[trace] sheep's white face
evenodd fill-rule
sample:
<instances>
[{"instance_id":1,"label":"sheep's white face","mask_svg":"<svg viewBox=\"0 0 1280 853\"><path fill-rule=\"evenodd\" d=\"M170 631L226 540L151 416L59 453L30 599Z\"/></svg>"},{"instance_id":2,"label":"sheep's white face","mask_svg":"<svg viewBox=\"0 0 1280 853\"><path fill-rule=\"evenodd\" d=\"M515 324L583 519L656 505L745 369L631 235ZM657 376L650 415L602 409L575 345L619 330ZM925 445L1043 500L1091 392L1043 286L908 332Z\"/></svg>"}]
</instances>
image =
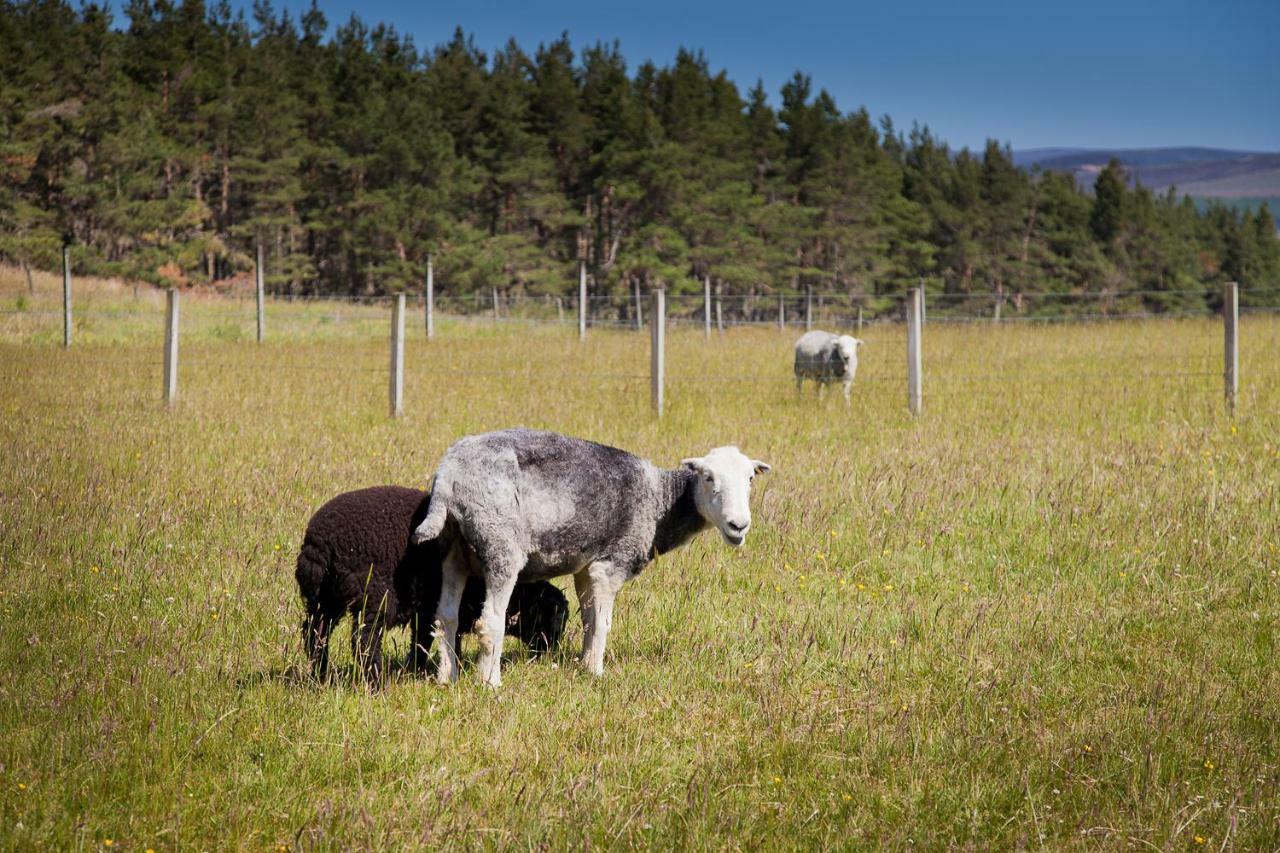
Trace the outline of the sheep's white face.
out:
<instances>
[{"instance_id":1,"label":"sheep's white face","mask_svg":"<svg viewBox=\"0 0 1280 853\"><path fill-rule=\"evenodd\" d=\"M750 459L733 446L715 448L704 457L685 459L682 464L696 472L698 477L695 499L698 511L705 520L717 528L726 542L736 547L742 545L751 522L749 500L751 485L755 475L769 471L771 467L765 462Z\"/></svg>"},{"instance_id":2,"label":"sheep's white face","mask_svg":"<svg viewBox=\"0 0 1280 853\"><path fill-rule=\"evenodd\" d=\"M862 346L864 342L860 339L855 338L844 334L837 339L837 348L844 367L846 368L851 364L856 364L858 348Z\"/></svg>"}]
</instances>

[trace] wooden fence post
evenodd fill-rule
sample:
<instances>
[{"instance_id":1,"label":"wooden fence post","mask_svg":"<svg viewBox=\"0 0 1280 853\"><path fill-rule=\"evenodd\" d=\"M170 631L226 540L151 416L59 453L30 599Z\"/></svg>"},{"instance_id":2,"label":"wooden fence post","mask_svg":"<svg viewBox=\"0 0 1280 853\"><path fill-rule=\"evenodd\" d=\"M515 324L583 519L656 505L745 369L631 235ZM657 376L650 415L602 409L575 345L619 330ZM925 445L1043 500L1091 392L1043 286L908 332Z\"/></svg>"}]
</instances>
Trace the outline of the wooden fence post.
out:
<instances>
[{"instance_id":1,"label":"wooden fence post","mask_svg":"<svg viewBox=\"0 0 1280 853\"><path fill-rule=\"evenodd\" d=\"M172 404L177 397L178 385L178 359L179 293L171 288L167 291L166 300L165 347L163 362L164 400L166 404Z\"/></svg>"},{"instance_id":2,"label":"wooden fence post","mask_svg":"<svg viewBox=\"0 0 1280 853\"><path fill-rule=\"evenodd\" d=\"M586 334L587 324L587 282L585 261L580 261L579 266L579 293L578 297L579 309L579 338L584 339Z\"/></svg>"},{"instance_id":3,"label":"wooden fence post","mask_svg":"<svg viewBox=\"0 0 1280 853\"><path fill-rule=\"evenodd\" d=\"M925 325L927 317L927 305L925 285L925 281L922 276L919 283L920 299L920 323L922 327Z\"/></svg>"},{"instance_id":4,"label":"wooden fence post","mask_svg":"<svg viewBox=\"0 0 1280 853\"><path fill-rule=\"evenodd\" d=\"M434 296L433 257L428 253L425 293L425 325L427 340L434 339Z\"/></svg>"},{"instance_id":5,"label":"wooden fence post","mask_svg":"<svg viewBox=\"0 0 1280 853\"><path fill-rule=\"evenodd\" d=\"M857 308L856 325L857 333L862 334L864 322L863 317L863 308L860 304Z\"/></svg>"},{"instance_id":6,"label":"wooden fence post","mask_svg":"<svg viewBox=\"0 0 1280 853\"><path fill-rule=\"evenodd\" d=\"M404 339L406 295L400 292L394 299L392 316L389 391L391 417L401 417L403 410L404 362Z\"/></svg>"},{"instance_id":7,"label":"wooden fence post","mask_svg":"<svg viewBox=\"0 0 1280 853\"><path fill-rule=\"evenodd\" d=\"M641 331L643 327L643 316L641 294L639 279L634 280L635 325L637 331Z\"/></svg>"},{"instance_id":8,"label":"wooden fence post","mask_svg":"<svg viewBox=\"0 0 1280 853\"><path fill-rule=\"evenodd\" d=\"M779 331L784 331L786 322L785 319L785 297L780 292L778 302L778 325Z\"/></svg>"},{"instance_id":9,"label":"wooden fence post","mask_svg":"<svg viewBox=\"0 0 1280 853\"><path fill-rule=\"evenodd\" d=\"M908 292L907 319L908 402L910 414L917 417L922 411L922 368L921 319L922 291L917 288Z\"/></svg>"},{"instance_id":10,"label":"wooden fence post","mask_svg":"<svg viewBox=\"0 0 1280 853\"><path fill-rule=\"evenodd\" d=\"M665 369L665 291L660 288L652 292L651 329L651 402L655 415L659 418L663 416Z\"/></svg>"},{"instance_id":11,"label":"wooden fence post","mask_svg":"<svg viewBox=\"0 0 1280 853\"><path fill-rule=\"evenodd\" d=\"M256 339L259 343L263 342L265 334L264 298L265 294L264 281L263 250L261 243L258 243L256 249L255 282L256 308Z\"/></svg>"},{"instance_id":12,"label":"wooden fence post","mask_svg":"<svg viewBox=\"0 0 1280 853\"><path fill-rule=\"evenodd\" d=\"M72 340L71 288L71 274L69 250L69 246L64 245L62 255L63 279L63 290L64 348L69 348Z\"/></svg>"},{"instance_id":13,"label":"wooden fence post","mask_svg":"<svg viewBox=\"0 0 1280 853\"><path fill-rule=\"evenodd\" d=\"M495 324L500 318L498 289L496 287L492 287L492 313Z\"/></svg>"},{"instance_id":14,"label":"wooden fence post","mask_svg":"<svg viewBox=\"0 0 1280 853\"><path fill-rule=\"evenodd\" d=\"M1237 282L1228 282L1224 285L1223 296L1224 338L1224 387L1227 410L1229 415L1234 414L1239 384L1238 321L1239 316L1238 287Z\"/></svg>"},{"instance_id":15,"label":"wooden fence post","mask_svg":"<svg viewBox=\"0 0 1280 853\"><path fill-rule=\"evenodd\" d=\"M812 289L810 285L806 291L805 326L806 332L812 330L812 310L813 306Z\"/></svg>"},{"instance_id":16,"label":"wooden fence post","mask_svg":"<svg viewBox=\"0 0 1280 853\"><path fill-rule=\"evenodd\" d=\"M710 277L709 274L704 277L704 318L705 338L709 340L711 333L711 318L712 314L711 299L711 290Z\"/></svg>"},{"instance_id":17,"label":"wooden fence post","mask_svg":"<svg viewBox=\"0 0 1280 853\"><path fill-rule=\"evenodd\" d=\"M724 330L723 317L723 302L722 295L717 293L715 304L716 320L716 325L718 333L722 334Z\"/></svg>"}]
</instances>

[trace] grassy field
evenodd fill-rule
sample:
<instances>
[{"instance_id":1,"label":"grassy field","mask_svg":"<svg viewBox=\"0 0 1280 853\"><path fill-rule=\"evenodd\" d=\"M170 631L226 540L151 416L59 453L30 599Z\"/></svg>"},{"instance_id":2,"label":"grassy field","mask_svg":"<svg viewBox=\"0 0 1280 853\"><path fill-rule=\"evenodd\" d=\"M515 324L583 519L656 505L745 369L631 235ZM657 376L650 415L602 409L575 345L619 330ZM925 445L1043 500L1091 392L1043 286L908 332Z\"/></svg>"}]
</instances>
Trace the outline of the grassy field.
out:
<instances>
[{"instance_id":1,"label":"grassy field","mask_svg":"<svg viewBox=\"0 0 1280 853\"><path fill-rule=\"evenodd\" d=\"M97 281L80 284L75 347L63 351L54 278L40 276L35 297L12 270L0 271L0 317L0 848L154 849L619 846L718 848L994 847L1277 848L1280 844L1280 577L1280 320L1249 316L1242 325L1242 396L1234 420L1222 411L1220 322L1193 320L1044 327L937 326L926 329L925 416L906 415L903 329L869 328L851 412L834 396L797 402L788 374L792 333L748 328L704 342L699 331L669 335L668 417L657 423L648 411L647 336L614 330L578 342L569 328L442 323L438 342L409 341L405 417L386 417L387 309L318 305L273 307L266 344L254 344L249 303L185 299L179 403L161 405L159 296ZM399 673L380 694L353 683L344 635L335 638L339 684L318 685L303 677L293 563L307 516L333 493L379 482L425 485L443 449L459 435L516 424L554 429L625 447L665 465L730 441L775 466L756 486L752 535L739 551L708 535L655 563L620 594L603 680L586 676L572 661L582 633L575 621L562 657L531 662L512 644L498 695L477 686L469 639L462 682L449 690Z\"/></svg>"}]
</instances>

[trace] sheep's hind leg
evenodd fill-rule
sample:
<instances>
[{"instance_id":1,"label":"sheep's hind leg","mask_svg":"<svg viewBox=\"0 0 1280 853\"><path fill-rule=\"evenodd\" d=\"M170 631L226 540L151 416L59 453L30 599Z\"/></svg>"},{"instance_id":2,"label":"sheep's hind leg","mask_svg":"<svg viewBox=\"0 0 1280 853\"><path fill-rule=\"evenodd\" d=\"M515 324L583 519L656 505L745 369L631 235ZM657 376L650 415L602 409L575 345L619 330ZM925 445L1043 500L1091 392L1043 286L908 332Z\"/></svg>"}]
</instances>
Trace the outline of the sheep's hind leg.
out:
<instances>
[{"instance_id":1,"label":"sheep's hind leg","mask_svg":"<svg viewBox=\"0 0 1280 853\"><path fill-rule=\"evenodd\" d=\"M604 656L608 637L611 627L613 604L623 579L615 573L613 562L597 561L584 570L575 575L575 585L583 605L584 619L590 607L591 619L584 642L583 664L592 675L601 676L604 671Z\"/></svg>"},{"instance_id":2,"label":"sheep's hind leg","mask_svg":"<svg viewBox=\"0 0 1280 853\"><path fill-rule=\"evenodd\" d=\"M463 569L464 556L461 543L455 543L451 548L442 565L441 588L433 626L435 638L439 645L440 655L435 677L439 684L450 684L458 679L459 663L457 645L458 615L466 578Z\"/></svg>"},{"instance_id":3,"label":"sheep's hind leg","mask_svg":"<svg viewBox=\"0 0 1280 853\"><path fill-rule=\"evenodd\" d=\"M514 569L507 567L500 576L486 578L486 594L480 617L476 622L476 633L480 649L479 662L480 677L483 683L494 688L501 686L501 658L509 602L514 589L519 566Z\"/></svg>"},{"instance_id":4,"label":"sheep's hind leg","mask_svg":"<svg viewBox=\"0 0 1280 853\"><path fill-rule=\"evenodd\" d=\"M583 665L587 667L589 655L593 645L596 631L595 602L591 592L591 581L588 567L581 570L573 575L584 630L582 654L580 659Z\"/></svg>"}]
</instances>

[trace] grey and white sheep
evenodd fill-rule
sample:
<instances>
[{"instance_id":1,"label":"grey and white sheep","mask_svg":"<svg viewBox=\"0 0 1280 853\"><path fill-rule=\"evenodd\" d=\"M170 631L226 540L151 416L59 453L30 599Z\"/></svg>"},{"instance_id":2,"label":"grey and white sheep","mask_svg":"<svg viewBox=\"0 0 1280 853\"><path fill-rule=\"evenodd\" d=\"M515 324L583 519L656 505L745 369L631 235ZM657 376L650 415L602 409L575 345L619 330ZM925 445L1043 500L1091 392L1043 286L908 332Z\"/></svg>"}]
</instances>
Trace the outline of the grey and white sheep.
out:
<instances>
[{"instance_id":1,"label":"grey and white sheep","mask_svg":"<svg viewBox=\"0 0 1280 853\"><path fill-rule=\"evenodd\" d=\"M709 526L715 526L729 545L742 545L751 522L749 495L752 480L771 466L743 455L736 447L718 447L702 457L684 459L680 468L666 471L622 450L557 434L520 428L465 437L447 449L435 477L430 511L414 533L415 543L438 539L447 547L435 627L441 642L437 679L444 684L455 680L459 670L454 636L467 575L482 575L487 592L477 630L481 650L479 662L481 680L493 687L500 685L500 650L502 615L517 583L573 574L585 628L583 663L591 673L601 675L615 596L623 585L658 555L678 547Z\"/></svg>"},{"instance_id":2,"label":"grey and white sheep","mask_svg":"<svg viewBox=\"0 0 1280 853\"><path fill-rule=\"evenodd\" d=\"M302 624L304 644L314 673L322 678L327 674L329 638L334 627L348 613L353 616L352 651L370 684L381 682L381 640L385 629L408 624L413 634L408 663L414 669L424 668L432 640L431 625L440 591L443 550L437 541L410 543L411 534L427 514L431 500L429 492L395 486L379 486L340 494L321 507L309 520L294 572L307 611ZM555 648L562 636L569 612L566 598L559 589L546 581L517 586L505 611L504 632L517 636L535 653ZM483 583L478 577L467 584L461 600L462 626L470 627L480 613L484 595ZM454 649L460 635L455 627Z\"/></svg>"},{"instance_id":3,"label":"grey and white sheep","mask_svg":"<svg viewBox=\"0 0 1280 853\"><path fill-rule=\"evenodd\" d=\"M845 402L850 404L850 391L856 374L858 350L863 344L862 340L846 335L837 335L816 329L805 334L796 341L794 368L797 392L800 393L804 379L814 379L820 393L823 386L834 381L842 383Z\"/></svg>"}]
</instances>

